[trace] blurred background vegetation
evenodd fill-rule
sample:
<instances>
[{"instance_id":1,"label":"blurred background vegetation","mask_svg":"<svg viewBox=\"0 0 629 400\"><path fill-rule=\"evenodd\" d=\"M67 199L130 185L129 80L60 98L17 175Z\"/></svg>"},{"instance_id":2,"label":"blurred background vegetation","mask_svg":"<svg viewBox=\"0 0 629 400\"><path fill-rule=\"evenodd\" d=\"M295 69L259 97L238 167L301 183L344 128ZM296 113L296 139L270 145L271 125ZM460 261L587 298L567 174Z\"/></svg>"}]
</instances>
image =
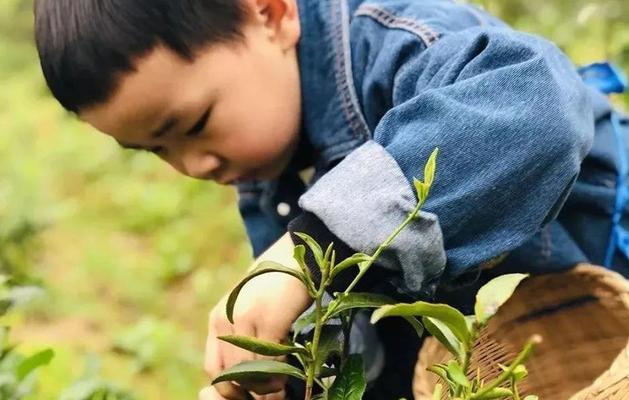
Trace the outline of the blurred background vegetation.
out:
<instances>
[{"instance_id":1,"label":"blurred background vegetation","mask_svg":"<svg viewBox=\"0 0 629 400\"><path fill-rule=\"evenodd\" d=\"M0 0L0 273L12 278L0 281L0 312L5 313L0 324L12 330L0 332L0 399L83 400L102 398L97 393L116 393L118 399L192 399L203 384L202 361L208 309L252 261L236 208L233 190L180 177L150 155L122 151L109 140L75 121L50 98L42 78L32 40L31 0ZM479 4L521 29L546 36L558 43L578 65L609 58L629 71L629 3L624 0L551 0L543 2L520 0L478 0ZM36 369L33 363L44 364L42 353L50 347L56 354L50 364ZM614 99L619 106L629 107L629 97Z\"/></svg>"}]
</instances>

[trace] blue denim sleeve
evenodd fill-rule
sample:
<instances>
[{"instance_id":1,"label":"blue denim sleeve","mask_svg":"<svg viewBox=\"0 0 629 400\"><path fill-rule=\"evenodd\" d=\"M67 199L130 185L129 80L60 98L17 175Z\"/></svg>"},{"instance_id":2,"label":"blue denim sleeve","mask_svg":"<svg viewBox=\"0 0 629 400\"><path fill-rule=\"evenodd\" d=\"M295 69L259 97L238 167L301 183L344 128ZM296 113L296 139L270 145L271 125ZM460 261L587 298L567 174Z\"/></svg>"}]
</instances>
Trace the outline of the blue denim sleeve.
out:
<instances>
[{"instance_id":1,"label":"blue denim sleeve","mask_svg":"<svg viewBox=\"0 0 629 400\"><path fill-rule=\"evenodd\" d=\"M262 209L264 202L265 194L263 185L255 183L242 183L238 185L238 204L240 213L244 223L247 234L251 244L254 258L260 256L263 252L286 232L285 228L267 213Z\"/></svg>"},{"instance_id":2,"label":"blue denim sleeve","mask_svg":"<svg viewBox=\"0 0 629 400\"><path fill-rule=\"evenodd\" d=\"M300 200L302 208L317 215L331 231L356 250L373 251L404 218L416 202L412 181L413 177L422 178L424 163L435 147L440 148L436 181L420 220L403 233L384 256L381 263L384 267L399 270L403 279L403 290L417 292L430 280L444 272L453 278L481 263L518 247L556 216L591 145L594 130L593 115L586 89L569 61L554 45L540 38L503 28L479 27L445 35L428 47L417 44L408 32L391 32L378 56L367 56L358 90L367 121L373 121L373 139L357 149L313 186ZM377 102L389 106L379 115Z\"/></svg>"}]
</instances>

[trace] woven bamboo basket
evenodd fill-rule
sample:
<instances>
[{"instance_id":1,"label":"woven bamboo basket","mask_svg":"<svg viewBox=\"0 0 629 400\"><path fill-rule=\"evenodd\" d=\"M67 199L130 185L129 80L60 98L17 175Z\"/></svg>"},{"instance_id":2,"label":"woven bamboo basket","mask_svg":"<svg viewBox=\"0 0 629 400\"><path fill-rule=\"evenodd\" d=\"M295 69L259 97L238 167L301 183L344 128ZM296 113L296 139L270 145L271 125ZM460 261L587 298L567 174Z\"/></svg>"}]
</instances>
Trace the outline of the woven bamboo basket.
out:
<instances>
[{"instance_id":1,"label":"woven bamboo basket","mask_svg":"<svg viewBox=\"0 0 629 400\"><path fill-rule=\"evenodd\" d=\"M534 334L540 334L543 340L526 364L530 376L521 384L522 394L537 394L541 400L629 400L629 282L619 275L599 267L582 265L566 273L536 276L523 282L514 295L500 310L481 335L476 345L470 371L475 371L479 368L483 379L488 380L497 376L501 371L496 365L500 363L506 364L513 360L528 338ZM420 351L415 373L413 390L416 400L431 400L434 387L438 381L426 368L433 364L446 361L451 358L445 349L433 338L428 338Z\"/></svg>"}]
</instances>

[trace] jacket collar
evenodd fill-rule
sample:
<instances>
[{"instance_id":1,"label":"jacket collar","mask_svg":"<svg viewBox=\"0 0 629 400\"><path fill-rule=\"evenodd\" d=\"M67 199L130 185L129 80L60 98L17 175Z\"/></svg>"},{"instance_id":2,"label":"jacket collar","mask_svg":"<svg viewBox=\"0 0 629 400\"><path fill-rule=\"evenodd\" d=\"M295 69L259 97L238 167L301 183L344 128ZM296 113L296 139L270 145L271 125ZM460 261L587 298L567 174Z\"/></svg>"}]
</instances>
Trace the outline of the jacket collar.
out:
<instances>
[{"instance_id":1,"label":"jacket collar","mask_svg":"<svg viewBox=\"0 0 629 400\"><path fill-rule=\"evenodd\" d=\"M354 0L351 7L346 0L298 0L301 28L301 38L298 45L298 56L300 72L302 99L302 135L306 135L317 155L317 170L323 173L338 160L369 139L370 134L361 112L355 92L352 74L349 35L350 12L359 4Z\"/></svg>"}]
</instances>

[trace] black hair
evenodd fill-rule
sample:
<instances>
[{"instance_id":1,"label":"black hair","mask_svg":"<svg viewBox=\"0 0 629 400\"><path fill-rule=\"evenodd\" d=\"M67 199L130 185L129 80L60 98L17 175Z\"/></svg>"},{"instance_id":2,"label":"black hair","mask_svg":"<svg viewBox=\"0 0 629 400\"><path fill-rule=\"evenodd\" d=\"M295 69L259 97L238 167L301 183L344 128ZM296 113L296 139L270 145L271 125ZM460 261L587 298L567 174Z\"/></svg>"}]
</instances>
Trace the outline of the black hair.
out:
<instances>
[{"instance_id":1,"label":"black hair","mask_svg":"<svg viewBox=\"0 0 629 400\"><path fill-rule=\"evenodd\" d=\"M84 108L106 102L114 94L121 74L134 71L134 61L147 54L160 43L184 58L193 61L196 51L210 44L242 41L242 26L247 16L245 7L240 0L35 0L35 35L42 68L47 83L54 96L67 110L77 113Z\"/></svg>"}]
</instances>

